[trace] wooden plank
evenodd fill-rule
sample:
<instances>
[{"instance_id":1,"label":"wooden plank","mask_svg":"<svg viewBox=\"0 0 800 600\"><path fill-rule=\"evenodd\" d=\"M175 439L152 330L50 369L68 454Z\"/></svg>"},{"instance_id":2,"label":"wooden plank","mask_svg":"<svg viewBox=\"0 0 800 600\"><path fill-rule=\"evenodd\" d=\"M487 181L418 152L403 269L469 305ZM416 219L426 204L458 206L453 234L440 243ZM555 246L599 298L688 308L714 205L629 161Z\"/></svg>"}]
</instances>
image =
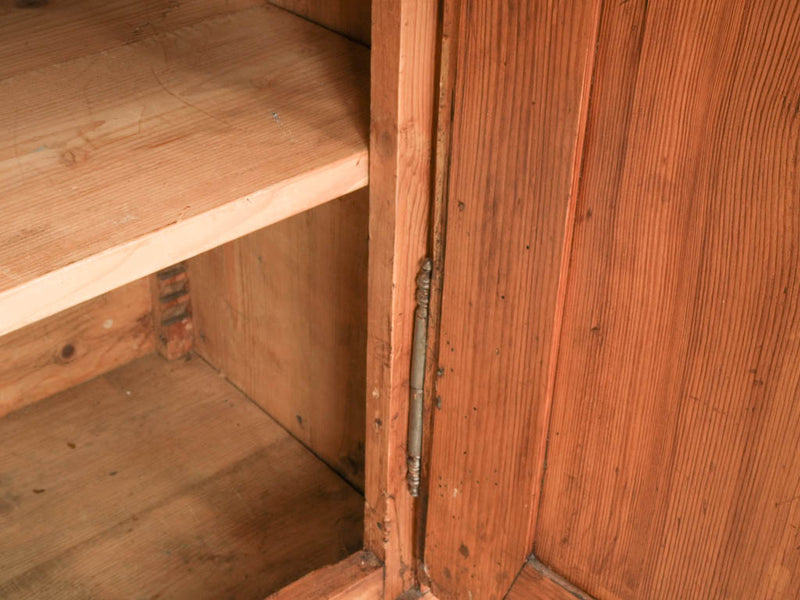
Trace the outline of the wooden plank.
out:
<instances>
[{"instance_id":1,"label":"wooden plank","mask_svg":"<svg viewBox=\"0 0 800 600\"><path fill-rule=\"evenodd\" d=\"M0 594L4 599L141 597L196 598L262 598L311 570L340 560L360 547L363 501L347 484L201 360L167 361L153 354L81 386L0 419L0 531Z\"/></svg>"},{"instance_id":2,"label":"wooden plank","mask_svg":"<svg viewBox=\"0 0 800 600\"><path fill-rule=\"evenodd\" d=\"M580 154L581 116L586 104L597 18L594 1L572 3L517 2L512 12L504 2L456 3L460 10L447 214L447 228L438 367L440 371L430 470L430 491L425 558L434 593L441 598L503 598L532 548L549 410L548 383L555 337L562 267L570 236L572 204L570 193L579 170L574 167Z\"/></svg>"},{"instance_id":3,"label":"wooden plank","mask_svg":"<svg viewBox=\"0 0 800 600\"><path fill-rule=\"evenodd\" d=\"M371 0L326 0L322 2L315 0L269 0L273 4L282 7L353 39L366 45L370 45L371 11Z\"/></svg>"},{"instance_id":4,"label":"wooden plank","mask_svg":"<svg viewBox=\"0 0 800 600\"><path fill-rule=\"evenodd\" d=\"M319 207L211 251L189 261L198 352L302 442L357 487L363 490L364 478L367 249L367 192L363 190Z\"/></svg>"},{"instance_id":5,"label":"wooden plank","mask_svg":"<svg viewBox=\"0 0 800 600\"><path fill-rule=\"evenodd\" d=\"M522 569L509 592L505 597L505 600L592 600L589 596L568 582L535 559L531 559Z\"/></svg>"},{"instance_id":6,"label":"wooden plank","mask_svg":"<svg viewBox=\"0 0 800 600\"><path fill-rule=\"evenodd\" d=\"M438 1L376 0L372 7L370 186L367 369L366 507L365 546L385 562L385 598L395 598L414 584L414 503L405 483L410 360L416 271L426 253L429 208L432 195L431 173L435 98Z\"/></svg>"},{"instance_id":7,"label":"wooden plank","mask_svg":"<svg viewBox=\"0 0 800 600\"><path fill-rule=\"evenodd\" d=\"M506 600L575 600L575 596L528 565L526 565L506 597Z\"/></svg>"},{"instance_id":8,"label":"wooden plank","mask_svg":"<svg viewBox=\"0 0 800 600\"><path fill-rule=\"evenodd\" d=\"M64 390L154 351L154 343L149 285L146 280L139 280L0 338L0 416Z\"/></svg>"},{"instance_id":9,"label":"wooden plank","mask_svg":"<svg viewBox=\"0 0 800 600\"><path fill-rule=\"evenodd\" d=\"M453 109L458 42L460 6L452 2L441 2L440 9L437 97L435 120L435 139L432 192L429 229L429 255L432 265L429 300L426 357L438 357L440 341L440 326L447 211L447 185L449 177ZM415 561L421 589L430 594L430 582L424 560L430 483L430 461L426 458L431 456L434 419L437 401L436 385L438 376L438 361L427 359L425 365L421 470L415 529Z\"/></svg>"},{"instance_id":10,"label":"wooden plank","mask_svg":"<svg viewBox=\"0 0 800 600\"><path fill-rule=\"evenodd\" d=\"M0 195L3 199L3 222L0 228L0 334L9 331L365 185L367 180L367 49L279 9L262 7L214 18L120 47L0 80ZM66 44L84 43L82 32L70 29Z\"/></svg>"},{"instance_id":11,"label":"wooden plank","mask_svg":"<svg viewBox=\"0 0 800 600\"><path fill-rule=\"evenodd\" d=\"M791 0L761 3L687 0L675 2L604 3L582 181L558 367L544 491L536 539L536 555L582 588L603 599L787 599L800 597L800 478L800 310L800 181L796 170L800 140L800 4Z\"/></svg>"},{"instance_id":12,"label":"wooden plank","mask_svg":"<svg viewBox=\"0 0 800 600\"><path fill-rule=\"evenodd\" d=\"M272 416L361 491L364 487L366 300L368 216L368 198L366 189L332 202L191 260L193 285L201 286L194 303L199 307L203 332L198 348L204 358L219 368ZM368 43L370 5L369 1L303 2L285 0L274 3L347 35Z\"/></svg>"},{"instance_id":13,"label":"wooden plank","mask_svg":"<svg viewBox=\"0 0 800 600\"><path fill-rule=\"evenodd\" d=\"M140 0L53 0L22 8L23 0L7 0L0 5L0 80L5 78L116 48L195 24L205 19L260 5L262 0Z\"/></svg>"},{"instance_id":14,"label":"wooden plank","mask_svg":"<svg viewBox=\"0 0 800 600\"><path fill-rule=\"evenodd\" d=\"M267 600L383 600L383 570L375 557L367 552L359 552L334 565L327 566L308 574L303 578L270 596Z\"/></svg>"}]
</instances>

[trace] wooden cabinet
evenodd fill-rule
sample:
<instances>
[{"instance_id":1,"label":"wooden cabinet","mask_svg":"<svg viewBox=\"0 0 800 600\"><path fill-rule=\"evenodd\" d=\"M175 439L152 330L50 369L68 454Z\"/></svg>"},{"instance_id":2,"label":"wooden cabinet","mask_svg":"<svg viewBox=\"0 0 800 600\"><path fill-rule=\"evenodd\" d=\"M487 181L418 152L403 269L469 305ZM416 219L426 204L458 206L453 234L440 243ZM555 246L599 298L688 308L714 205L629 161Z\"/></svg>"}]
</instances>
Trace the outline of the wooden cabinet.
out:
<instances>
[{"instance_id":1,"label":"wooden cabinet","mask_svg":"<svg viewBox=\"0 0 800 600\"><path fill-rule=\"evenodd\" d=\"M430 161L430 141L407 153L397 119L432 124L436 4L427 5L430 63L412 81L428 79L423 111L400 105L410 86L390 57L373 84L388 97L376 120L385 162L370 208L370 2L365 0L328 2L55 0L7 3L0 13L0 428L0 598L124 598L263 598L318 568L345 561L317 575L332 589L352 586L377 599L385 589L390 598L413 586L412 547L392 545L398 532L410 537L411 505L393 506L403 480L394 481L396 450L402 457L405 429L388 414L405 400L396 385L407 353L388 321L402 322L402 300L394 286L412 238L424 251L428 183L422 178L417 196L391 188L391 158ZM389 55L400 46L401 21L389 4L376 9ZM368 367L376 393L367 395L367 337L393 361ZM390 257L370 266L368 255Z\"/></svg>"},{"instance_id":2,"label":"wooden cabinet","mask_svg":"<svg viewBox=\"0 0 800 600\"><path fill-rule=\"evenodd\" d=\"M25 598L396 598L413 590L443 600L595 598L599 600L795 599L800 595L800 403L798 248L800 239L800 9L794 1L569 2L426 0L49 1L8 3L0 14L0 598ZM418 498L406 485L414 323L426 316L422 422L422 479ZM427 310L418 310L417 273L426 256L433 260Z\"/></svg>"},{"instance_id":3,"label":"wooden cabinet","mask_svg":"<svg viewBox=\"0 0 800 600\"><path fill-rule=\"evenodd\" d=\"M799 262L800 220L800 5L796 2L631 1L627 2L445 2L451 23L448 61L453 67L441 321L424 560L438 598L510 598L627 600L788 599L800 598L800 362Z\"/></svg>"}]
</instances>

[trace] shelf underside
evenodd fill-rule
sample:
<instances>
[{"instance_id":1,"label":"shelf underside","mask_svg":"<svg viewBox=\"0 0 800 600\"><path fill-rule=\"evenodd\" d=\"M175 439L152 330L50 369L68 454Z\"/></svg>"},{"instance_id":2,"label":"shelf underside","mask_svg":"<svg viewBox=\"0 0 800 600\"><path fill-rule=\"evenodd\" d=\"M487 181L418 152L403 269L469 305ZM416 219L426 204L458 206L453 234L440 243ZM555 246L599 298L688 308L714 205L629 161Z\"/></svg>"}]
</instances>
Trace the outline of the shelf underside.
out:
<instances>
[{"instance_id":1,"label":"shelf underside","mask_svg":"<svg viewBox=\"0 0 800 600\"><path fill-rule=\"evenodd\" d=\"M150 355L113 372L0 419L0 597L7 600L41 598L210 598L260 599L313 569L341 560L361 546L363 499L332 471L201 360L170 362Z\"/></svg>"},{"instance_id":2,"label":"shelf underside","mask_svg":"<svg viewBox=\"0 0 800 600\"><path fill-rule=\"evenodd\" d=\"M0 10L0 335L250 232L366 185L368 169L368 50L282 10L262 5L224 14L220 2L143 2L149 13L130 0L104 2L67 0L34 9ZM237 9L248 2L232 2Z\"/></svg>"}]
</instances>

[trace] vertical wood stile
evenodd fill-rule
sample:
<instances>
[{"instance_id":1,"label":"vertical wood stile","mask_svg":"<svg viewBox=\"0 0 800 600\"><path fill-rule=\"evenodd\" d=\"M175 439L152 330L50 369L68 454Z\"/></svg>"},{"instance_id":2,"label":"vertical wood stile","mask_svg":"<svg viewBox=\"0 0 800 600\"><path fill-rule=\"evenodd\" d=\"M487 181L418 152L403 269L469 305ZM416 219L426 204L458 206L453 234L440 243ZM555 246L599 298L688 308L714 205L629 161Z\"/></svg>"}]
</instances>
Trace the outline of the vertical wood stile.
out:
<instances>
[{"instance_id":1,"label":"vertical wood stile","mask_svg":"<svg viewBox=\"0 0 800 600\"><path fill-rule=\"evenodd\" d=\"M448 8L459 11L450 157L447 166L446 244L437 370L439 374L432 443L424 561L435 593L441 600L467 598L493 599L503 597L532 549L549 413L548 385L566 257L569 241L575 182L596 28L597 3L590 0L568 4L532 2L452 2Z\"/></svg>"},{"instance_id":2,"label":"vertical wood stile","mask_svg":"<svg viewBox=\"0 0 800 600\"><path fill-rule=\"evenodd\" d=\"M426 252L432 179L431 172L438 3L434 0L376 0L372 6L372 38L370 206L370 229L368 303L368 330L365 547L386 561L385 598L394 598L414 584L413 544L414 504L406 485L406 429L408 421L409 375L414 305L414 279L421 260Z\"/></svg>"},{"instance_id":3,"label":"vertical wood stile","mask_svg":"<svg viewBox=\"0 0 800 600\"><path fill-rule=\"evenodd\" d=\"M423 440L423 456L430 458L434 431L435 407L437 403L436 384L439 373L437 358L439 350L441 307L447 210L447 187L450 158L456 61L457 57L459 7L452 2L440 2L438 57L437 105L435 119L435 144L433 174L433 198L430 214L429 253L432 263L428 325L427 354L425 381ZM419 575L423 584L430 585L424 561L425 549L425 539L430 479L430 460L422 460L421 486L417 519L415 544Z\"/></svg>"}]
</instances>

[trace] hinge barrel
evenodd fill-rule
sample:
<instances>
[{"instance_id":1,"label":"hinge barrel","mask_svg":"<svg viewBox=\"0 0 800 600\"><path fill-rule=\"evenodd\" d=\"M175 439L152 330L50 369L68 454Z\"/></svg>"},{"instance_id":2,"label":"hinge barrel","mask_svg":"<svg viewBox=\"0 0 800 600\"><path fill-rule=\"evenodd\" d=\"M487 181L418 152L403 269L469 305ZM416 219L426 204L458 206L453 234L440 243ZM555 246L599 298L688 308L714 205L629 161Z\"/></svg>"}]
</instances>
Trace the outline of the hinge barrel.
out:
<instances>
[{"instance_id":1,"label":"hinge barrel","mask_svg":"<svg viewBox=\"0 0 800 600\"><path fill-rule=\"evenodd\" d=\"M419 497L422 448L422 439L424 400L424 386L427 344L427 332L431 283L432 261L427 257L423 262L416 279L416 308L415 312L410 379L409 377L410 397L408 438L407 476L409 491L412 497Z\"/></svg>"}]
</instances>

